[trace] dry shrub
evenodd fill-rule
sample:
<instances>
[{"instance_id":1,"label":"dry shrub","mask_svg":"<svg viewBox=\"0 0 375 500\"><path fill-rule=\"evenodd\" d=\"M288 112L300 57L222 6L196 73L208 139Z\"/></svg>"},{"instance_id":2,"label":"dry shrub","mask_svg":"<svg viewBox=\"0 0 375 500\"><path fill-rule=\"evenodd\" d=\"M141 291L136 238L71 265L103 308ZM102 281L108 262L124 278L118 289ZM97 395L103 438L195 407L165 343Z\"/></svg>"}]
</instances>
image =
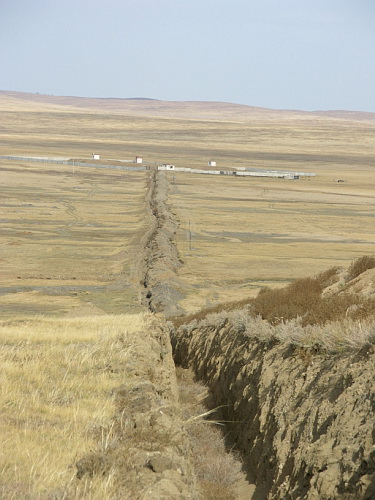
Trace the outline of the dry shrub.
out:
<instances>
[{"instance_id":1,"label":"dry shrub","mask_svg":"<svg viewBox=\"0 0 375 500\"><path fill-rule=\"evenodd\" d=\"M303 318L299 317L273 324L260 317L252 318L246 310L229 312L225 317L226 329L231 330L234 335L242 334L252 339L268 344L280 343L310 350L313 354L322 351L333 353L361 349L366 345L375 344L375 317L359 320L347 314L344 318L322 324L304 324ZM195 325L198 335L200 329L215 328L216 332L222 329L224 313L219 313L216 319L213 314L210 318L211 324L207 318ZM354 314L359 308L353 307Z\"/></svg>"},{"instance_id":2,"label":"dry shrub","mask_svg":"<svg viewBox=\"0 0 375 500\"><path fill-rule=\"evenodd\" d=\"M334 266L314 277L298 279L286 287L279 289L262 288L255 299L244 299L240 301L219 304L213 307L204 309L196 313L185 316L171 318L174 328L191 325L191 329L197 322L201 323L204 319L211 321L220 313L225 314L232 311L248 308L251 316L255 317L259 316L272 324L276 324L299 317L303 318L303 324L323 324L329 321L336 321L342 318L350 317L354 319L364 319L375 315L375 299L353 294L340 294L322 298L322 293L324 289L339 281L340 267ZM375 267L375 257L364 256L353 263L349 269L350 280L368 269Z\"/></svg>"},{"instance_id":3,"label":"dry shrub","mask_svg":"<svg viewBox=\"0 0 375 500\"><path fill-rule=\"evenodd\" d=\"M369 320L361 322L350 319L330 322L323 325L312 325L302 326L298 319L283 323L274 327L274 336L281 342L288 343L296 346L310 349L313 348L317 353L321 350L332 353L337 352L342 352L350 350L359 350L365 345L373 344L375 341L375 320Z\"/></svg>"},{"instance_id":4,"label":"dry shrub","mask_svg":"<svg viewBox=\"0 0 375 500\"><path fill-rule=\"evenodd\" d=\"M357 277L364 272L369 269L375 268L375 257L373 256L362 256L362 257L354 261L350 266L348 270L348 281L349 281Z\"/></svg>"},{"instance_id":5,"label":"dry shrub","mask_svg":"<svg viewBox=\"0 0 375 500\"><path fill-rule=\"evenodd\" d=\"M340 277L339 276L339 271L343 268L337 267L339 266L335 266L333 267L332 267L327 270L320 273L314 278L319 284L322 290L326 288L339 281Z\"/></svg>"},{"instance_id":6,"label":"dry shrub","mask_svg":"<svg viewBox=\"0 0 375 500\"><path fill-rule=\"evenodd\" d=\"M250 308L251 313L254 317L259 315L271 323L274 324L304 315L309 310L318 306L321 300L321 295L322 287L318 280L311 278L305 278L297 280L284 288L275 290L268 289L261 291L257 297L252 302Z\"/></svg>"},{"instance_id":7,"label":"dry shrub","mask_svg":"<svg viewBox=\"0 0 375 500\"><path fill-rule=\"evenodd\" d=\"M363 320L372 317L375 313L375 298L367 297L357 294L351 294L344 293L323 298L317 303L317 307L312 307L303 315L302 325L322 324L321 325L331 321L337 321L341 319L348 318L359 320Z\"/></svg>"},{"instance_id":8,"label":"dry shrub","mask_svg":"<svg viewBox=\"0 0 375 500\"><path fill-rule=\"evenodd\" d=\"M230 304L230 308L226 309L226 304L202 311L198 314L179 319L183 325L179 328L182 333L203 328L212 328L218 331L224 327L233 328L236 333L241 333L265 343L275 342L288 343L302 347L323 349L330 352L335 352L351 349L359 349L367 344L375 342L375 297L343 292L332 295L322 295L323 290L339 280L339 267L333 267L312 278L299 279L282 289L262 289L256 298ZM363 258L356 260L356 272L363 271L371 267L375 258Z\"/></svg>"},{"instance_id":9,"label":"dry shrub","mask_svg":"<svg viewBox=\"0 0 375 500\"><path fill-rule=\"evenodd\" d=\"M269 289L261 290L258 295L251 303L249 309L252 317L260 316L272 324L276 324L296 318L302 318L302 325L322 324L346 318L361 320L375 316L375 298L364 296L360 294L341 293L323 297L322 292L325 288L338 280L339 268L334 267L312 278L299 279L284 288L275 290ZM362 269L369 264L368 258L364 264L359 263ZM364 257L355 262L363 261Z\"/></svg>"}]
</instances>

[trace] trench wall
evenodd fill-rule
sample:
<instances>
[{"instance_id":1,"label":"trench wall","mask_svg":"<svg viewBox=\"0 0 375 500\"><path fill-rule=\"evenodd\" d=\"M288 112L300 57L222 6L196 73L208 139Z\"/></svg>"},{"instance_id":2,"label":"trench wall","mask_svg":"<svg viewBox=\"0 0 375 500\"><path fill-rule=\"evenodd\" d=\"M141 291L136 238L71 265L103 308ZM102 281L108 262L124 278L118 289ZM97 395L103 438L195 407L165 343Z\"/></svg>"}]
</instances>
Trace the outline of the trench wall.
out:
<instances>
[{"instance_id":1,"label":"trench wall","mask_svg":"<svg viewBox=\"0 0 375 500\"><path fill-rule=\"evenodd\" d=\"M228 318L201 325L187 325L175 330L171 327L171 336L175 362L179 365L192 368L198 378L204 381L212 391L217 405L223 405L223 412L232 435L246 459L249 481L257 485L258 499L341 499L375 499L375 447L374 414L375 406L373 373L375 360L374 347L369 345L356 352L334 355L283 344L263 343L248 334Z\"/></svg>"}]
</instances>

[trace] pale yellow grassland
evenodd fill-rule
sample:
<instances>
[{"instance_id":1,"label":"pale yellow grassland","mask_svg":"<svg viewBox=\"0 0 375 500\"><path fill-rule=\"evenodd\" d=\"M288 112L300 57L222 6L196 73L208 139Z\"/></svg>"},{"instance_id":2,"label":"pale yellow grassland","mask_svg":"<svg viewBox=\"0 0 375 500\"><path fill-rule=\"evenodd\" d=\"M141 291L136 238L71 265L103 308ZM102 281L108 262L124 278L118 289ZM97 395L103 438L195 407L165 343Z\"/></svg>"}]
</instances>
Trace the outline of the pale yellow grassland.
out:
<instances>
[{"instance_id":1,"label":"pale yellow grassland","mask_svg":"<svg viewBox=\"0 0 375 500\"><path fill-rule=\"evenodd\" d=\"M112 476L79 482L75 478L76 471L75 462L90 450L105 448L109 442L109 425L114 413L112 391L114 387L127 382L123 373L114 373L109 366L127 361L132 355L132 345L134 336L145 327L146 315L139 314L114 316L56 319L58 318L32 317L10 321L3 320L0 324L1 392L1 417L0 424L2 439L0 454L0 496L5 499L34 498L64 498L84 498L99 498L108 492Z\"/></svg>"},{"instance_id":2,"label":"pale yellow grassland","mask_svg":"<svg viewBox=\"0 0 375 500\"><path fill-rule=\"evenodd\" d=\"M0 224L2 229L1 250L2 274L0 288L0 304L3 314L10 316L21 313L58 314L74 315L103 312L113 313L132 312L139 310L137 290L131 283L131 269L138 253L139 235L143 233L144 198L147 187L146 173L131 173L108 170L101 172L92 168L67 166L32 163L18 163L1 160L0 164L2 168L0 183L2 191L2 216Z\"/></svg>"},{"instance_id":3,"label":"pale yellow grassland","mask_svg":"<svg viewBox=\"0 0 375 500\"><path fill-rule=\"evenodd\" d=\"M279 286L299 277L311 275L332 266L348 266L352 260L362 255L375 253L373 234L374 220L374 200L369 191L375 188L375 180L368 171L369 180L364 190L354 179L350 183L334 183L323 176L295 181L279 179L244 179L191 175L174 176L169 203L181 222L176 245L184 262L178 274L192 286L181 306L190 311L219 302L238 299L256 294L262 285Z\"/></svg>"},{"instance_id":4,"label":"pale yellow grassland","mask_svg":"<svg viewBox=\"0 0 375 500\"><path fill-rule=\"evenodd\" d=\"M216 160L218 169L235 166L315 172L317 177L295 181L276 179L209 177L176 173L168 175L172 185L169 203L181 223L176 243L184 263L178 274L192 286L182 305L189 311L224 300L242 298L256 293L263 284L276 285L320 271L332 265L348 265L352 259L374 252L373 229L374 225L375 149L374 135L375 123L373 114L337 113L332 115L266 110L216 103L168 103L148 101L90 100L26 95L0 97L4 106L1 154L30 154L48 156L89 157L94 150L103 158L131 159L140 154L148 165L165 162L184 167L207 167L207 160ZM94 262L98 271L94 279L107 276L115 269L101 259L97 261L99 242L90 236L99 231L93 228L79 260L75 242L69 238L62 254L67 269L79 270ZM108 186L109 199L104 203L87 205L89 191L94 188L94 200L105 195L100 189L108 173L99 170L91 180L82 178L86 191L72 195L73 184L67 184L68 199L88 210L97 209L97 216L102 217L112 195ZM112 293L111 307L105 306L106 298L97 291L93 301L87 297L94 308L121 313L121 298ZM18 248L23 260L21 269L29 270L30 250L44 259L46 248ZM65 224L77 223L65 204ZM32 231L30 222L21 211L17 216L25 221L26 231ZM145 187L139 183L135 190L143 197ZM125 307L134 302L134 295L125 299ZM36 179L30 179L27 184L35 189ZM66 314L69 309L67 304L59 313ZM20 243L25 244L30 235L25 235ZM68 168L64 179L72 178ZM138 212L140 225L144 212ZM121 248L114 258L120 259ZM107 233L115 241L117 235ZM83 209L75 212L82 217ZM129 174L129 179L141 174ZM11 261L8 251L6 264ZM189 222L192 240L190 245Z\"/></svg>"},{"instance_id":5,"label":"pale yellow grassland","mask_svg":"<svg viewBox=\"0 0 375 500\"><path fill-rule=\"evenodd\" d=\"M175 242L184 264L177 272L191 286L181 304L188 312L218 302L243 298L255 294L264 283L274 286L338 265L348 265L351 260L364 254L374 254L374 122L302 114L233 108L197 105L178 107L156 103L141 104L85 101L6 96L0 95L2 135L0 154L89 158L94 151L103 158L131 159L140 154L148 165L167 162L186 167L205 167L208 160L217 160L218 168L238 166L309 171L319 174L310 180L248 179L180 174L167 174L171 184L169 205L181 223ZM1 355L1 433L4 443L0 452L1 493L3 498L65 498L110 498L111 476L75 483L75 461L91 450L108 446L110 418L113 413L112 388L124 382L122 374L112 373L108 365L126 360L131 354L132 337L143 326L144 316L67 317L139 310L137 285L132 280L132 266L140 251L140 240L146 229L144 198L149 174L45 164L0 161L1 215L1 261L0 306L4 320L0 323ZM66 316L60 319L44 317L22 319L24 313Z\"/></svg>"}]
</instances>

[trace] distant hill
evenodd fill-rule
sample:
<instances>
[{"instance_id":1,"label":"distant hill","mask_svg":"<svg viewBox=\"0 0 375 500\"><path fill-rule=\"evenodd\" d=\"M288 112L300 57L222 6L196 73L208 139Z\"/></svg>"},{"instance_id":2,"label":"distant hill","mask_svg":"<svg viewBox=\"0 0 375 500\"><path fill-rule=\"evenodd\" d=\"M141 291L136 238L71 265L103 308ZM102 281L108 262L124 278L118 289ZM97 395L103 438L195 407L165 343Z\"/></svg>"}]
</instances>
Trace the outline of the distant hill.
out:
<instances>
[{"instance_id":1,"label":"distant hill","mask_svg":"<svg viewBox=\"0 0 375 500\"><path fill-rule=\"evenodd\" d=\"M39 103L51 106L68 106L74 108L92 109L98 111L124 114L129 115L143 115L197 119L220 120L249 121L256 119L285 120L292 119L324 119L328 118L355 121L375 121L375 113L356 111L335 110L329 111L320 111L278 110L224 102L204 101L164 101L142 97L130 98L89 98L69 96L57 96L10 91L0 91L0 105L6 102L30 104L34 105Z\"/></svg>"}]
</instances>

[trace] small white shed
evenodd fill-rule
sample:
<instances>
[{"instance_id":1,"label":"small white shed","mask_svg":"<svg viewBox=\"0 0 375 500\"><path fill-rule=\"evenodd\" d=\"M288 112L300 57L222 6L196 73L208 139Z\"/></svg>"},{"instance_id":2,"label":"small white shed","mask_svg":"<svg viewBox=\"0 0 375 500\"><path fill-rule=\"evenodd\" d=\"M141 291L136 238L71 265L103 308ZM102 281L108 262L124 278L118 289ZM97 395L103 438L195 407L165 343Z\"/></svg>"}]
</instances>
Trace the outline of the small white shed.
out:
<instances>
[{"instance_id":1,"label":"small white shed","mask_svg":"<svg viewBox=\"0 0 375 500\"><path fill-rule=\"evenodd\" d=\"M92 159L94 160L98 160L100 159L100 155L98 154L92 153Z\"/></svg>"},{"instance_id":2,"label":"small white shed","mask_svg":"<svg viewBox=\"0 0 375 500\"><path fill-rule=\"evenodd\" d=\"M208 162L208 166L212 167L216 167L217 163L216 165L216 161L209 160L211 161Z\"/></svg>"},{"instance_id":3,"label":"small white shed","mask_svg":"<svg viewBox=\"0 0 375 500\"><path fill-rule=\"evenodd\" d=\"M138 156L136 156L135 161L135 163L140 164L144 163L143 162L143 158Z\"/></svg>"}]
</instances>

